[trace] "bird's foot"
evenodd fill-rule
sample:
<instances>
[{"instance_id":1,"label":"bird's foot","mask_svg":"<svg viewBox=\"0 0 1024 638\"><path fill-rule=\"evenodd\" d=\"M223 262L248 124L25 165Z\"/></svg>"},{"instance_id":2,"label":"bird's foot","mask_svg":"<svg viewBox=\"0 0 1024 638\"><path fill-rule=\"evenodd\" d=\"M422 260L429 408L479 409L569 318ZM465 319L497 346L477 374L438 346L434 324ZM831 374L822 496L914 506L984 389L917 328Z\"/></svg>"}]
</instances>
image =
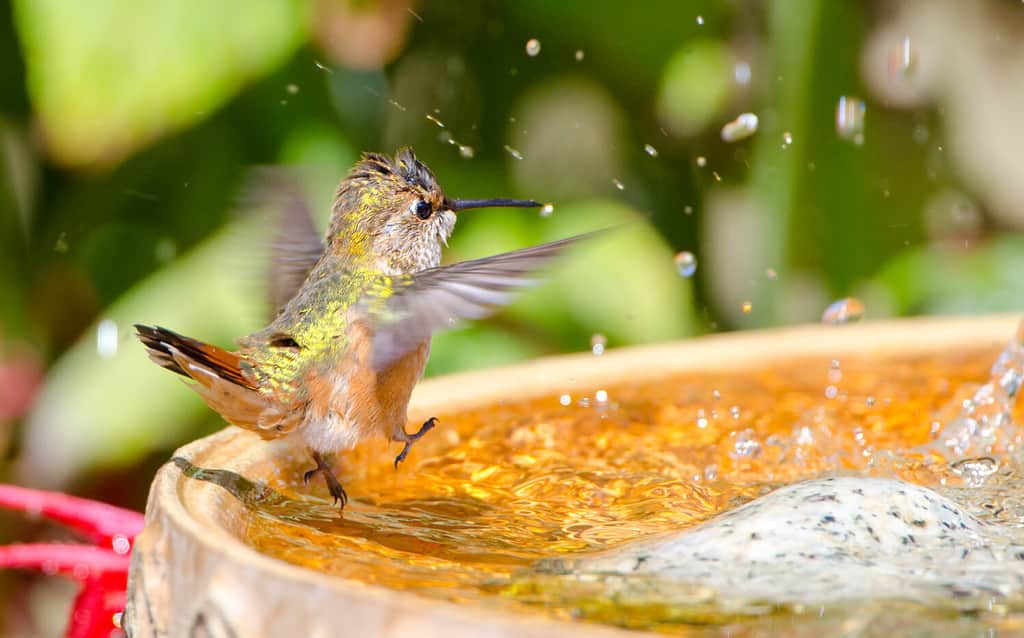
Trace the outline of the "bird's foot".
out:
<instances>
[{"instance_id":1,"label":"bird's foot","mask_svg":"<svg viewBox=\"0 0 1024 638\"><path fill-rule=\"evenodd\" d=\"M400 462L404 461L413 443L417 441L425 434L438 424L439 420L435 417L429 417L421 426L417 432L413 434L409 434L402 430L394 435L391 440L398 441L403 441L405 444L402 450L395 458L394 465L396 470Z\"/></svg>"},{"instance_id":2,"label":"bird's foot","mask_svg":"<svg viewBox=\"0 0 1024 638\"><path fill-rule=\"evenodd\" d=\"M324 477L329 493L333 497L335 504L340 503L343 510L348 501L347 494L341 484L319 452L313 452L312 456L317 465L315 468L304 473L303 477L304 483L308 483L309 480L319 472L323 472Z\"/></svg>"}]
</instances>

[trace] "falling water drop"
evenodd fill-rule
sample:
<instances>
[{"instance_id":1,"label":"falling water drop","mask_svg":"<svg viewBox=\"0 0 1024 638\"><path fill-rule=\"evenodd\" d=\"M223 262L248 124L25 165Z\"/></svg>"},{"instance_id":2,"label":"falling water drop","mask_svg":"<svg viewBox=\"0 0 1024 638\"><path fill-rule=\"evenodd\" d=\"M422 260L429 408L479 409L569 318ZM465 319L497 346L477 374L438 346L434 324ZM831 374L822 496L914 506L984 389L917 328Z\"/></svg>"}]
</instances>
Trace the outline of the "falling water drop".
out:
<instances>
[{"instance_id":1,"label":"falling water drop","mask_svg":"<svg viewBox=\"0 0 1024 638\"><path fill-rule=\"evenodd\" d=\"M913 74L917 66L917 51L913 46L909 36L905 36L900 41L891 51L889 57L889 66L890 76L895 79L901 76L907 77Z\"/></svg>"},{"instance_id":2,"label":"falling water drop","mask_svg":"<svg viewBox=\"0 0 1024 638\"><path fill-rule=\"evenodd\" d=\"M741 309L744 314L751 314L753 306L751 301L747 300L742 303Z\"/></svg>"},{"instance_id":3,"label":"falling water drop","mask_svg":"<svg viewBox=\"0 0 1024 638\"><path fill-rule=\"evenodd\" d=\"M621 191L624 190L625 186L624 185L618 178L612 180L613 184L615 188Z\"/></svg>"},{"instance_id":4,"label":"falling water drop","mask_svg":"<svg viewBox=\"0 0 1024 638\"><path fill-rule=\"evenodd\" d=\"M533 57L537 56L540 52L541 48L541 44L538 39L534 38L530 38L525 45L525 49L528 56Z\"/></svg>"},{"instance_id":5,"label":"falling water drop","mask_svg":"<svg viewBox=\"0 0 1024 638\"><path fill-rule=\"evenodd\" d=\"M548 217L552 215L554 211L554 206L549 203L543 205L540 209L539 214L542 217Z\"/></svg>"},{"instance_id":6,"label":"falling water drop","mask_svg":"<svg viewBox=\"0 0 1024 638\"><path fill-rule=\"evenodd\" d=\"M575 52L575 59L578 63L584 59L585 55L584 50L580 49Z\"/></svg>"},{"instance_id":7,"label":"falling water drop","mask_svg":"<svg viewBox=\"0 0 1024 638\"><path fill-rule=\"evenodd\" d=\"M98 355L103 358L108 358L112 357L117 353L118 347L118 326L112 319L105 319L100 321L97 326L96 339L96 346Z\"/></svg>"},{"instance_id":8,"label":"falling water drop","mask_svg":"<svg viewBox=\"0 0 1024 638\"><path fill-rule=\"evenodd\" d=\"M654 157L658 157L658 152L656 148L650 144L645 144L644 150L649 156Z\"/></svg>"},{"instance_id":9,"label":"falling water drop","mask_svg":"<svg viewBox=\"0 0 1024 638\"><path fill-rule=\"evenodd\" d=\"M751 69L749 63L742 61L737 61L734 67L734 78L736 83L741 86L745 86L749 84L751 79Z\"/></svg>"},{"instance_id":10,"label":"falling water drop","mask_svg":"<svg viewBox=\"0 0 1024 638\"><path fill-rule=\"evenodd\" d=\"M699 156L696 158L696 162L697 166L701 167L705 167L707 162L706 157L704 156Z\"/></svg>"},{"instance_id":11,"label":"falling water drop","mask_svg":"<svg viewBox=\"0 0 1024 638\"><path fill-rule=\"evenodd\" d=\"M522 153L509 145L505 145L504 148L514 159L522 161L523 157Z\"/></svg>"},{"instance_id":12,"label":"falling water drop","mask_svg":"<svg viewBox=\"0 0 1024 638\"><path fill-rule=\"evenodd\" d=\"M696 16L696 24L701 27L704 23L704 19L701 15L697 15L699 16Z\"/></svg>"},{"instance_id":13,"label":"falling water drop","mask_svg":"<svg viewBox=\"0 0 1024 638\"><path fill-rule=\"evenodd\" d=\"M596 356L600 356L604 353L607 342L607 338L602 333L596 333L591 336L590 344L592 353Z\"/></svg>"},{"instance_id":14,"label":"falling water drop","mask_svg":"<svg viewBox=\"0 0 1024 638\"><path fill-rule=\"evenodd\" d=\"M693 253L685 251L677 253L674 259L678 273L682 276L688 278L694 275L697 269L697 260Z\"/></svg>"},{"instance_id":15,"label":"falling water drop","mask_svg":"<svg viewBox=\"0 0 1024 638\"><path fill-rule=\"evenodd\" d=\"M824 311L821 319L824 324L837 325L855 322L863 317L865 310L864 304L859 299L852 297L847 297L838 300L829 305Z\"/></svg>"},{"instance_id":16,"label":"falling water drop","mask_svg":"<svg viewBox=\"0 0 1024 638\"><path fill-rule=\"evenodd\" d=\"M734 119L723 126L720 133L723 141L730 143L742 140L750 137L757 131L759 120L757 115L753 113L747 112L741 114Z\"/></svg>"},{"instance_id":17,"label":"falling water drop","mask_svg":"<svg viewBox=\"0 0 1024 638\"><path fill-rule=\"evenodd\" d=\"M432 114L426 114L426 119L430 121L440 128L445 128L445 124Z\"/></svg>"},{"instance_id":18,"label":"falling water drop","mask_svg":"<svg viewBox=\"0 0 1024 638\"><path fill-rule=\"evenodd\" d=\"M842 139L852 142L857 145L863 144L864 138L864 123L866 111L865 103L861 99L850 96L842 96L837 103L835 121L837 135Z\"/></svg>"}]
</instances>

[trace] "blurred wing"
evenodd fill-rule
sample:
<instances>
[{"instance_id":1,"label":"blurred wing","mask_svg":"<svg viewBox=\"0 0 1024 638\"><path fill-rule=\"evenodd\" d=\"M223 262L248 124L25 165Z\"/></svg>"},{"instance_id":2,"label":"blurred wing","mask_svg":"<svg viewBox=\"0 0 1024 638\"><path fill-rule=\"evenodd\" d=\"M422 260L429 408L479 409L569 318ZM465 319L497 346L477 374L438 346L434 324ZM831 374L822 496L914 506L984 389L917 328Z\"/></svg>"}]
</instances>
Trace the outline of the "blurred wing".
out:
<instances>
[{"instance_id":1,"label":"blurred wing","mask_svg":"<svg viewBox=\"0 0 1024 638\"><path fill-rule=\"evenodd\" d=\"M272 247L268 276L268 301L271 317L276 316L288 301L294 297L325 250L320 235L316 228L305 198L296 184L285 179L280 175L274 175L265 186L273 191L267 195L273 198L272 202L277 218L277 226Z\"/></svg>"},{"instance_id":2,"label":"blurred wing","mask_svg":"<svg viewBox=\"0 0 1024 638\"><path fill-rule=\"evenodd\" d=\"M374 368L381 369L417 347L435 331L449 328L462 319L479 319L490 315L496 307L509 303L513 297L513 290L531 285L536 282L530 276L557 256L567 247L596 233L589 233L537 246L493 256L425 270L395 282L386 297L377 297L370 313L373 318L375 334L373 345Z\"/></svg>"}]
</instances>

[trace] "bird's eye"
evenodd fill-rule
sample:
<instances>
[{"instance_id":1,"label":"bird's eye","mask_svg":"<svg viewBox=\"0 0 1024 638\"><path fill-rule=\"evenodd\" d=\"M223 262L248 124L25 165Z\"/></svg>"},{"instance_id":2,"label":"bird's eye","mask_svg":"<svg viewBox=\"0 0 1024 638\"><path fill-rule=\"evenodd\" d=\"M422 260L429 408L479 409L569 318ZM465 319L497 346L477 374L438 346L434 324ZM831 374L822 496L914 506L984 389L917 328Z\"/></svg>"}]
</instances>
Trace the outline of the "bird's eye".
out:
<instances>
[{"instance_id":1,"label":"bird's eye","mask_svg":"<svg viewBox=\"0 0 1024 638\"><path fill-rule=\"evenodd\" d=\"M429 219L433 212L431 204L424 200L418 200L413 206L413 211L419 219L424 220Z\"/></svg>"}]
</instances>

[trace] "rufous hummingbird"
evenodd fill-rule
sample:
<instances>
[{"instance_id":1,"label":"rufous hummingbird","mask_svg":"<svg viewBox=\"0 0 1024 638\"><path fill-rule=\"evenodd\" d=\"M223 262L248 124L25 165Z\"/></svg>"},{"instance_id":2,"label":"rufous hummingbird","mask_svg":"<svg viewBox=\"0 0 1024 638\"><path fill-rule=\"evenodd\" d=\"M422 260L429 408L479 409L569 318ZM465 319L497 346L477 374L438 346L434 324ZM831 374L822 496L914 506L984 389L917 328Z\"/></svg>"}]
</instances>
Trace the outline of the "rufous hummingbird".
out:
<instances>
[{"instance_id":1,"label":"rufous hummingbird","mask_svg":"<svg viewBox=\"0 0 1024 638\"><path fill-rule=\"evenodd\" d=\"M482 207L536 207L542 204L531 200L464 200L447 198L431 171L407 148L392 157L366 153L338 186L326 235L322 243L310 220L297 222L293 233L307 238L287 243L279 256L286 281L289 277L296 283L284 286L283 306L268 326L238 340L239 349L231 351L157 327L135 325L152 361L194 382L189 384L226 421L270 439L292 436L309 450L317 466L304 475L306 481L321 471L331 494L343 509L349 498L324 457L353 447L367 438L381 436L404 444L394 466L406 458L411 446L438 423L433 416L411 434L405 431L410 393L423 374L434 330L449 328L461 319L480 319L511 299L511 290L532 283L529 276L579 237L440 267L442 251L453 230L458 212Z\"/></svg>"}]
</instances>

